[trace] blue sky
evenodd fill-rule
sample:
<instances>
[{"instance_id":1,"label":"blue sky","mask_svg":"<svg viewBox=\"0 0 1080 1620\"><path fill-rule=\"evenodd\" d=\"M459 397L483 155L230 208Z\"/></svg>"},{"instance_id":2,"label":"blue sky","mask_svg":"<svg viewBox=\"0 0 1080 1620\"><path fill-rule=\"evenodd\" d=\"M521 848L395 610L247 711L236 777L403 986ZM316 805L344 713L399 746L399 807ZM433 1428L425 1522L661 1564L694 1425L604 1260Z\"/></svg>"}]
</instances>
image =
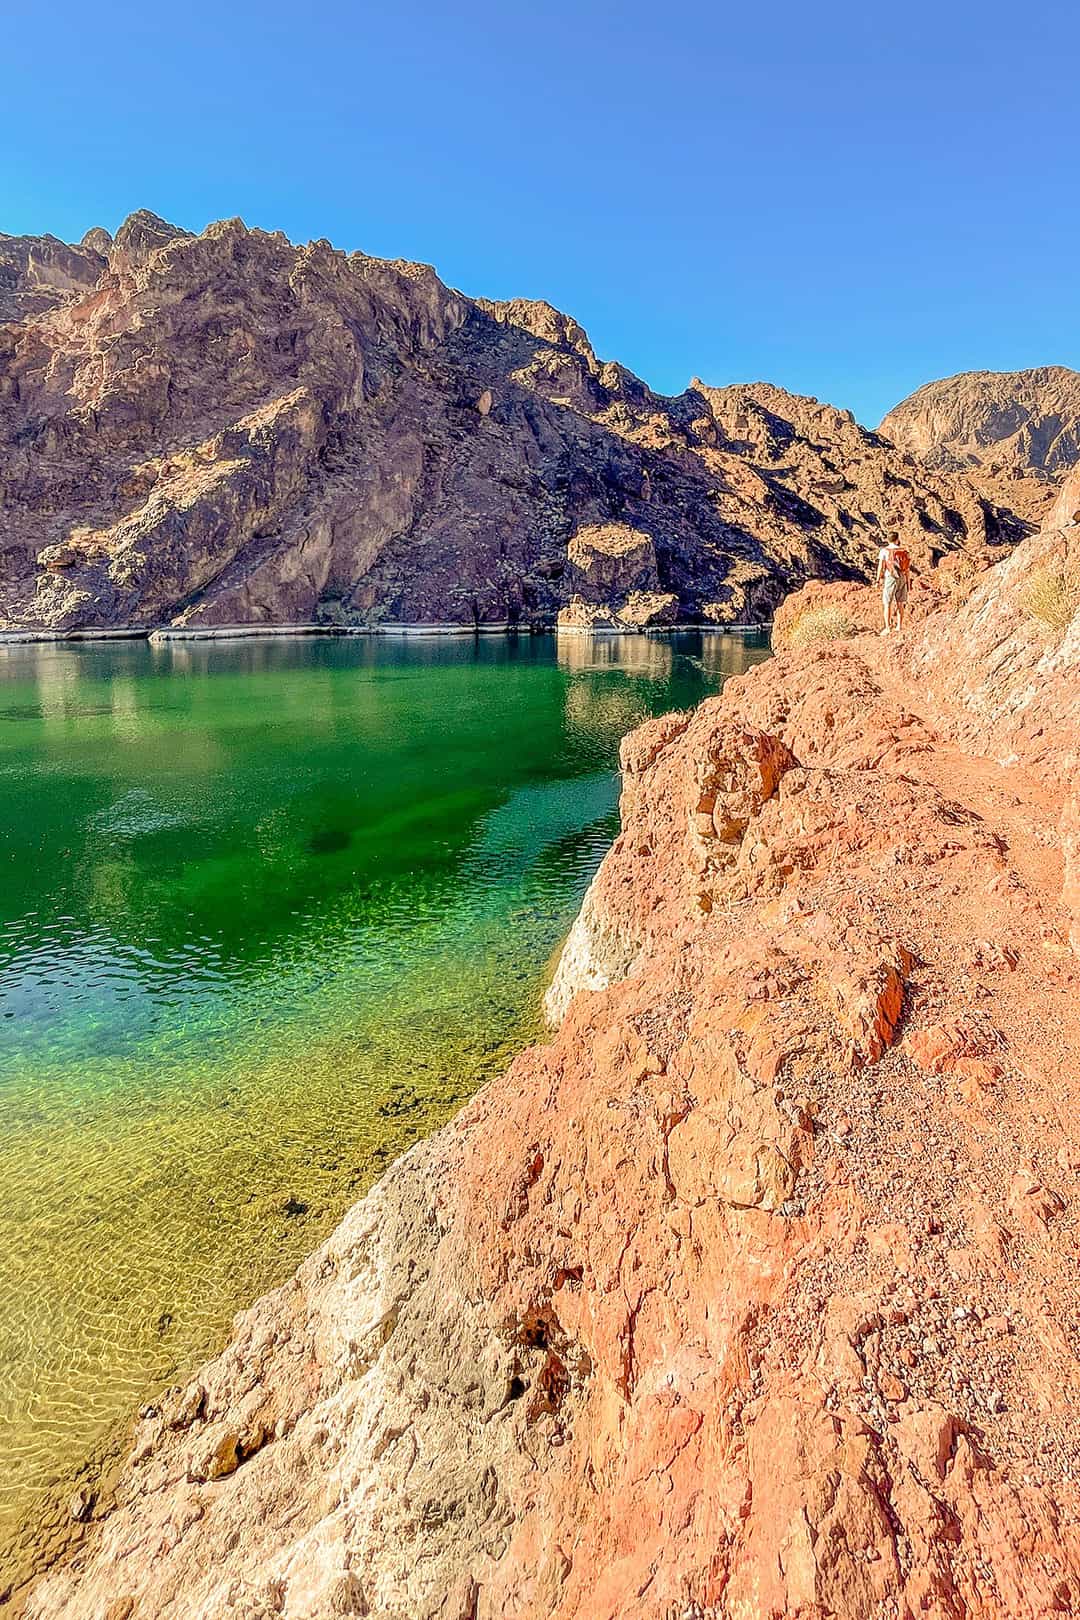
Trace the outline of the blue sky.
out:
<instances>
[{"instance_id":1,"label":"blue sky","mask_svg":"<svg viewBox=\"0 0 1080 1620\"><path fill-rule=\"evenodd\" d=\"M1080 363L1080 194L1075 89L1080 56L1080 8L1062 3L817 4L569 0L508 7L482 0L373 6L240 0L160 8L124 0L5 7L5 102L0 163L0 230L77 237L93 223L113 228L133 209L145 206L192 229L231 214L299 240L326 235L339 247L433 262L446 280L474 294L545 297L583 322L603 358L618 358L663 391L679 391L694 373L713 383L764 379L850 407L869 424L919 383L961 369Z\"/></svg>"}]
</instances>

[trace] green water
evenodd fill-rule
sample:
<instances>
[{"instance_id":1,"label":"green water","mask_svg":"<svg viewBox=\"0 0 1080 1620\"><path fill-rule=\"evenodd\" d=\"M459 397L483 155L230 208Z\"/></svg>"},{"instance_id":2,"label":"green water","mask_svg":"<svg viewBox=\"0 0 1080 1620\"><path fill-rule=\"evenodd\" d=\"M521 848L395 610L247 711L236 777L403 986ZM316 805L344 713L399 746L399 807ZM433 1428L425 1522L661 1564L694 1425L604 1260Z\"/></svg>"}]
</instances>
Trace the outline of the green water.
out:
<instances>
[{"instance_id":1,"label":"green water","mask_svg":"<svg viewBox=\"0 0 1080 1620\"><path fill-rule=\"evenodd\" d=\"M182 1375L223 1338L233 1312L292 1270L391 1156L439 1121L535 1034L548 964L616 827L618 739L643 716L692 703L765 654L759 641L720 635L654 639L312 640L0 647L0 1547L27 1546L40 1531L42 1493L60 1493L83 1458L158 1385Z\"/></svg>"}]
</instances>

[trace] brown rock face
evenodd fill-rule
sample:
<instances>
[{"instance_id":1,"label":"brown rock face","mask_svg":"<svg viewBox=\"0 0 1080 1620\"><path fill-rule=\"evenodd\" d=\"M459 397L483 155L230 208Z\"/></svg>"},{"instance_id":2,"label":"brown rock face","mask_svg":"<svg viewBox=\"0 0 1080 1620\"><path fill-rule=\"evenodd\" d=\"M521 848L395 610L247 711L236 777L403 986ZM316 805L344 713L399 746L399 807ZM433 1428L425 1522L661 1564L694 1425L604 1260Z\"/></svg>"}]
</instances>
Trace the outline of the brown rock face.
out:
<instances>
[{"instance_id":1,"label":"brown rock face","mask_svg":"<svg viewBox=\"0 0 1080 1620\"><path fill-rule=\"evenodd\" d=\"M735 725L713 732L706 747L694 751L688 800L693 807L690 838L691 849L690 864L703 886L698 899L710 910L730 869L736 866L746 830L777 791L783 774L795 764L794 756L775 736Z\"/></svg>"},{"instance_id":2,"label":"brown rock face","mask_svg":"<svg viewBox=\"0 0 1080 1620\"><path fill-rule=\"evenodd\" d=\"M969 372L927 384L887 413L878 431L897 446L914 454L927 467L967 472L985 491L1031 519L1045 519L1057 485L1080 461L1080 373L1058 365L1013 373Z\"/></svg>"},{"instance_id":3,"label":"brown rock face","mask_svg":"<svg viewBox=\"0 0 1080 1620\"><path fill-rule=\"evenodd\" d=\"M0 233L0 321L16 321L49 309L71 295L86 294L94 288L106 268L109 240L107 232L90 230L78 246L70 246L49 235L38 237L12 237Z\"/></svg>"},{"instance_id":4,"label":"brown rock face","mask_svg":"<svg viewBox=\"0 0 1080 1620\"><path fill-rule=\"evenodd\" d=\"M1050 528L1063 528L1080 523L1080 463L1065 478L1047 517L1045 527Z\"/></svg>"},{"instance_id":5,"label":"brown rock face","mask_svg":"<svg viewBox=\"0 0 1080 1620\"><path fill-rule=\"evenodd\" d=\"M658 583L655 547L649 534L618 524L584 526L570 538L567 552L573 583L577 591L585 600L601 604L627 595L636 589L655 589Z\"/></svg>"},{"instance_id":6,"label":"brown rock face","mask_svg":"<svg viewBox=\"0 0 1080 1620\"><path fill-rule=\"evenodd\" d=\"M558 972L558 1033L520 1057L446 1128L400 1160L291 1282L240 1317L227 1350L144 1416L116 1492L102 1486L74 1557L38 1582L25 1606L33 1620L118 1614L175 1620L372 1614L423 1620L660 1620L676 1614L751 1620L1037 1620L1075 1608L1080 1585L1080 1365L1074 1336L1080 1173L1076 1053L1080 1045L1080 964L1068 949L1059 816L1075 781L1063 762L1077 743L1078 668L1030 650L1014 678L998 649L1028 646L1021 584L1053 541L1039 536L901 637L861 636L784 655L749 672L695 712L651 720L623 742L622 831L599 870Z\"/></svg>"},{"instance_id":7,"label":"brown rock face","mask_svg":"<svg viewBox=\"0 0 1080 1620\"><path fill-rule=\"evenodd\" d=\"M572 623L645 627L674 620L762 621L790 588L811 577L864 579L884 528L899 528L923 559L1015 541L1023 526L958 475L926 471L834 409L763 386L715 390L696 384L676 399L660 398L620 366L598 361L581 327L546 303L473 301L444 286L428 267L335 252L324 240L301 247L229 219L194 236L142 211L110 238L97 228L73 248L49 238L0 238L0 625L57 627L298 622L361 626L388 621L553 625L562 609Z\"/></svg>"}]
</instances>

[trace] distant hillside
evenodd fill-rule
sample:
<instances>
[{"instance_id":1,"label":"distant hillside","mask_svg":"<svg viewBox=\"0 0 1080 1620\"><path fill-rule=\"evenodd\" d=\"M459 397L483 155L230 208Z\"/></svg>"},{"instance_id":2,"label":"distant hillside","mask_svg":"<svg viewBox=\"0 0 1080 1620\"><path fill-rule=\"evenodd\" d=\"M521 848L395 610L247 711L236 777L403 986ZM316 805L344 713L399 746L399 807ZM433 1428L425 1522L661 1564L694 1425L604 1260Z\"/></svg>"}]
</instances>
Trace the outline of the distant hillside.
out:
<instances>
[{"instance_id":1,"label":"distant hillside","mask_svg":"<svg viewBox=\"0 0 1080 1620\"><path fill-rule=\"evenodd\" d=\"M1011 373L969 372L924 385L887 414L878 429L890 442L917 455L926 467L971 475L992 499L1001 500L1033 521L1045 515L1064 476L1080 462L1080 373L1058 365Z\"/></svg>"}]
</instances>

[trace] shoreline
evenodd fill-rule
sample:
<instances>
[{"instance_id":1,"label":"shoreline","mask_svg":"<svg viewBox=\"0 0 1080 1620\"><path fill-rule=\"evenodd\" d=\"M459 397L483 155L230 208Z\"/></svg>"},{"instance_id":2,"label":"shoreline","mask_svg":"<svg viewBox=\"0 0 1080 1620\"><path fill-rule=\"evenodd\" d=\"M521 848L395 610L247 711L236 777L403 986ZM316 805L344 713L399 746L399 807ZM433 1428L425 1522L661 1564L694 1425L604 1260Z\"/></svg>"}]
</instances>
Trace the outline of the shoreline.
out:
<instances>
[{"instance_id":1,"label":"shoreline","mask_svg":"<svg viewBox=\"0 0 1080 1620\"><path fill-rule=\"evenodd\" d=\"M0 646L143 640L155 645L177 642L283 638L362 638L383 636L405 638L504 636L564 636L602 638L617 636L663 637L688 632L719 635L738 634L768 634L771 625L735 623L728 625L687 622L643 629L607 627L524 627L503 623L476 626L447 623L417 624L383 624L371 626L332 626L301 624L188 627L165 626L138 628L84 628L69 630L25 629L0 629Z\"/></svg>"},{"instance_id":2,"label":"shoreline","mask_svg":"<svg viewBox=\"0 0 1080 1620\"><path fill-rule=\"evenodd\" d=\"M84 1455L65 1444L62 1451L58 1446L53 1454L60 1459L54 1467L61 1485L49 1497L49 1502L41 1507L36 1502L25 1520L37 1520L37 1529L30 1528L25 1539L35 1549L47 1536L52 1537L53 1527L59 1536L65 1537L65 1548L72 1537L78 1537L80 1521L70 1517L70 1503L81 1489L96 1497L97 1508L103 1508L108 1499L108 1491L102 1482L109 1475L105 1464L117 1460L123 1461L130 1448L134 1422L134 1412L139 1406L151 1404L168 1385L160 1384L154 1374L154 1381L138 1387L138 1397L117 1419L117 1434L109 1434L102 1450L86 1451L86 1465L80 1458ZM538 659L544 671L550 666L553 672L558 662L564 664L568 657L573 667L585 662L585 666L607 666L613 658L617 667L639 667L643 664L654 669L658 658L661 663L661 691L664 686L671 660L664 657L661 646L652 654L646 654L640 646L620 650L616 642L583 643L576 639L572 650L563 655L554 642L521 643L518 647L518 659L525 658L527 663L532 664ZM158 674L164 670L170 680L185 669L189 659L196 658L196 664L200 665L193 646L187 645L174 653L134 653L131 659L125 653L117 654L110 651L102 666L111 671L123 667L123 671L134 671L134 680L153 679L155 668ZM54 671L53 678L45 675L45 679L59 679L66 683L69 675L73 680L77 665L79 670L79 682L99 669L95 660L87 659L86 670L79 661L82 651L76 651L76 658L71 666L62 666L37 659L37 651L12 652L7 676L14 677L16 681L31 677L37 666ZM422 655L417 642L392 643L397 647L397 653L392 653L388 645L384 654L376 654L376 666L385 663L385 659L405 658L410 667L416 666L416 658L426 665L428 659L436 660L436 672L446 666L447 659L458 665L460 661L452 650L453 646L461 646L457 639L447 642L436 640L436 642L424 642L428 651ZM226 1324L218 1336L200 1346L192 1358L176 1359L176 1371L168 1376L168 1382L188 1377L207 1359L214 1358L227 1346L230 1329ZM704 663L742 666L760 655L755 643L738 643L738 647L726 645L733 638L728 638L723 642L712 642L712 652L704 651ZM263 1280L255 1292L245 1291L235 1302L233 1312L248 1308L257 1294L286 1280L301 1263L309 1250L321 1239L317 1233L306 1241L303 1255L293 1255L286 1274ZM508 658L515 664L515 646L494 643L487 654L481 654L475 645L471 654L466 645L465 665L475 669L493 661L496 667L505 662L498 645L503 645ZM555 944L552 940L552 956L547 960L529 1001L538 1007L554 966ZM3 1513L0 1513L0 1615L3 1611L3 1589L5 1585L5 1555ZM184 1293L174 1289L163 1294L157 1305L180 1314L176 1301L186 1298ZM368 665L368 654L355 653L359 663L354 667L342 653L343 664L337 666L355 672ZM541 1040L544 1029L537 1019L530 1022L526 1042L531 1043ZM677 698L673 689L667 689L666 704L685 703L687 688L684 684ZM224 650L220 655L212 651L209 660L210 666L237 667L230 664ZM696 663L703 655L701 644L696 640L684 647ZM314 655L303 653L298 647L298 654L281 654L290 666L296 656L300 656L302 664ZM23 1517L14 1535L10 1537L10 1545L23 1544ZM246 666L248 655L241 650L241 643L235 643L236 659ZM702 682L695 673L693 692L706 689L708 677ZM304 1229L294 1221L288 1221L287 1230L293 1235ZM499 1025L492 1025L491 1040L498 1038L504 1026L501 1020ZM204 1158L209 1152L209 1141L205 1136L201 1143L201 1154ZM338 1218L342 1217L355 1193L338 1208ZM497 683L498 677L493 676L495 699L505 690ZM505 1009L508 1003L506 991L499 991L500 1006ZM288 1173L283 1184L293 1187L299 1182ZM424 1134L434 1129L439 1120L432 1124L424 1124ZM253 1177L250 1173L243 1180L247 1187L253 1185ZM321 949L325 949L325 931L320 930ZM554 700L562 715L562 698L556 696ZM392 1127L388 1121L378 1128L386 1132ZM68 1460L73 1455L77 1465L68 1469ZM244 1268L242 1264L236 1270L236 1275L244 1275ZM402 1118L405 1123L417 1117L411 1114ZM252 655L263 642L256 642L251 650ZM591 685L591 676L586 672L585 685ZM52 1552L42 1565L53 1561ZM269 654L275 664L281 661ZM0 666L3 666L3 656L0 652ZM677 658L675 664L683 663L683 659ZM317 1199L317 1205L322 1205L322 1199ZM589 653L589 646L593 646L593 653ZM688 678L683 671L683 682ZM288 1131L282 1131L283 1136L288 1136ZM558 947L562 950L562 937ZM38 1473L46 1473L43 1467ZM410 703L415 703L415 698L411 698ZM397 1124L393 1124L393 1129L397 1130ZM50 1474L54 1466L50 1463ZM52 1548L52 1538L48 1543ZM256 658L256 664L262 663Z\"/></svg>"},{"instance_id":3,"label":"shoreline","mask_svg":"<svg viewBox=\"0 0 1080 1620\"><path fill-rule=\"evenodd\" d=\"M1016 610L1033 547L1004 580L983 583L961 613L936 612L902 645L866 633L768 660L690 712L649 720L624 740L622 820L562 956L570 1001L549 1040L525 1050L443 1127L398 1158L290 1280L237 1317L228 1346L144 1413L108 1500L91 1504L77 1550L36 1582L24 1612L32 1620L82 1620L88 1612L224 1620L241 1592L290 1620L379 1608L439 1620L449 1595L461 1615L658 1615L683 1611L688 1589L701 1612L801 1613L809 1603L844 1617L922 1609L927 1567L982 1620L1038 1620L1080 1568L1079 1422L1068 1398L1077 1140L1067 1076L1078 1025L1057 823L1070 784L1065 761L1024 741L1068 720L1071 690ZM1010 625L1020 713L1001 708L992 659ZM1015 767L985 758L986 732L1015 744Z\"/></svg>"}]
</instances>

